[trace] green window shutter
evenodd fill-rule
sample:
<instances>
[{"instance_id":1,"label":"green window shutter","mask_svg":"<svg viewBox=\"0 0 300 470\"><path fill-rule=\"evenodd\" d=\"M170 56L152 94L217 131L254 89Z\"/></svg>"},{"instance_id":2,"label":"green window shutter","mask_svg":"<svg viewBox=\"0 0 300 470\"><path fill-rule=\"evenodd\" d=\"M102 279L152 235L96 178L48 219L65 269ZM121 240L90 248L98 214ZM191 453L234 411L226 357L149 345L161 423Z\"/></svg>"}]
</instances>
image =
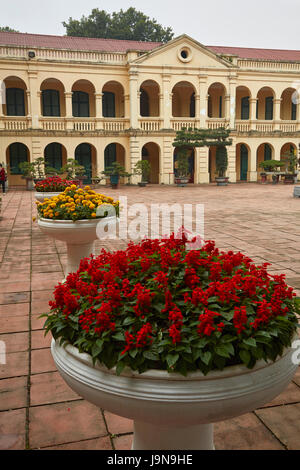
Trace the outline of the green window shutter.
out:
<instances>
[{"instance_id":1,"label":"green window shutter","mask_svg":"<svg viewBox=\"0 0 300 470\"><path fill-rule=\"evenodd\" d=\"M149 95L148 94L145 90L141 89L140 100L140 115L143 117L149 117L150 113L149 99Z\"/></svg>"},{"instance_id":2,"label":"green window shutter","mask_svg":"<svg viewBox=\"0 0 300 470\"><path fill-rule=\"evenodd\" d=\"M265 98L265 120L273 120L273 97L271 96Z\"/></svg>"},{"instance_id":3,"label":"green window shutter","mask_svg":"<svg viewBox=\"0 0 300 470\"><path fill-rule=\"evenodd\" d=\"M90 144L84 143L78 146L75 151L75 159L79 164L85 168L85 174L86 178L83 182L88 185L91 181L92 175L92 152Z\"/></svg>"},{"instance_id":4,"label":"green window shutter","mask_svg":"<svg viewBox=\"0 0 300 470\"><path fill-rule=\"evenodd\" d=\"M45 159L46 165L57 170L60 170L62 167L62 148L61 144L57 143L52 143L47 146L44 153Z\"/></svg>"},{"instance_id":5,"label":"green window shutter","mask_svg":"<svg viewBox=\"0 0 300 470\"><path fill-rule=\"evenodd\" d=\"M110 167L113 165L111 164L116 162L116 144L112 143L105 148L104 157L104 166L105 170Z\"/></svg>"},{"instance_id":6,"label":"green window shutter","mask_svg":"<svg viewBox=\"0 0 300 470\"><path fill-rule=\"evenodd\" d=\"M72 96L72 100L73 116L76 117L89 117L90 115L89 102L89 94L85 92L78 91L74 91Z\"/></svg>"},{"instance_id":7,"label":"green window shutter","mask_svg":"<svg viewBox=\"0 0 300 470\"><path fill-rule=\"evenodd\" d=\"M297 107L296 103L293 103L292 101L291 112L291 120L296 120L297 108Z\"/></svg>"},{"instance_id":8,"label":"green window shutter","mask_svg":"<svg viewBox=\"0 0 300 470\"><path fill-rule=\"evenodd\" d=\"M111 92L104 92L103 95L102 103L102 107L103 117L115 117L116 113L115 112L115 94Z\"/></svg>"},{"instance_id":9,"label":"green window shutter","mask_svg":"<svg viewBox=\"0 0 300 470\"><path fill-rule=\"evenodd\" d=\"M249 118L249 97L247 96L248 97L243 97L241 100L241 119L244 120L248 120Z\"/></svg>"},{"instance_id":10,"label":"green window shutter","mask_svg":"<svg viewBox=\"0 0 300 470\"><path fill-rule=\"evenodd\" d=\"M264 147L264 161L269 160L273 159L272 158L272 151L271 147L267 144L265 144Z\"/></svg>"},{"instance_id":11,"label":"green window shutter","mask_svg":"<svg viewBox=\"0 0 300 470\"><path fill-rule=\"evenodd\" d=\"M190 101L190 117L195 117L195 93L192 93Z\"/></svg>"},{"instance_id":12,"label":"green window shutter","mask_svg":"<svg viewBox=\"0 0 300 470\"><path fill-rule=\"evenodd\" d=\"M60 95L58 90L43 90L42 95L43 116L60 116Z\"/></svg>"},{"instance_id":13,"label":"green window shutter","mask_svg":"<svg viewBox=\"0 0 300 470\"><path fill-rule=\"evenodd\" d=\"M18 175L22 173L19 167L19 164L23 162L27 162L28 158L27 149L25 145L20 143L15 143L10 145L9 150L9 155L10 173L14 175Z\"/></svg>"},{"instance_id":14,"label":"green window shutter","mask_svg":"<svg viewBox=\"0 0 300 470\"><path fill-rule=\"evenodd\" d=\"M207 109L208 117L211 118L212 116L212 102L211 95L209 95L208 98L208 111Z\"/></svg>"},{"instance_id":15,"label":"green window shutter","mask_svg":"<svg viewBox=\"0 0 300 470\"><path fill-rule=\"evenodd\" d=\"M222 94L219 98L219 118L222 118L222 113L223 103Z\"/></svg>"},{"instance_id":16,"label":"green window shutter","mask_svg":"<svg viewBox=\"0 0 300 470\"><path fill-rule=\"evenodd\" d=\"M25 102L24 91L23 89L15 88L10 88L6 89L6 99L7 115L10 116L25 116Z\"/></svg>"}]
</instances>

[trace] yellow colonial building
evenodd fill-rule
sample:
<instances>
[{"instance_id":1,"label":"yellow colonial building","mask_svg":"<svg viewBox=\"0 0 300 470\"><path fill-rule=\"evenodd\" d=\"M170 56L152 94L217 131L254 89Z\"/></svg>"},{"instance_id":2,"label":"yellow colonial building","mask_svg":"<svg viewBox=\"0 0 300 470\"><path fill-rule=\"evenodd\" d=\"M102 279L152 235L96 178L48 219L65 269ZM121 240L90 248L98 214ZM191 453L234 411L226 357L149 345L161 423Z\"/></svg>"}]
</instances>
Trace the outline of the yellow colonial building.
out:
<instances>
[{"instance_id":1,"label":"yellow colonial building","mask_svg":"<svg viewBox=\"0 0 300 470\"><path fill-rule=\"evenodd\" d=\"M274 50L205 46L185 34L165 44L105 39L76 38L16 33L0 33L0 78L2 102L0 109L0 159L7 167L10 186L25 184L20 174L19 163L43 156L51 167L60 168L68 158L74 158L86 168L87 179L95 178L114 161L121 162L130 173L138 160L145 158L151 162L151 183L170 184L174 183L174 149L172 145L177 131L184 127L211 129L227 125L231 130L232 146L228 148L229 163L228 174L231 182L244 181L254 182L259 179L259 162L270 158L279 160L286 151L298 151L300 140L300 119L298 93L300 86L300 51ZM190 160L190 183L208 183L214 181L216 152L214 147L196 149Z\"/></svg>"}]
</instances>

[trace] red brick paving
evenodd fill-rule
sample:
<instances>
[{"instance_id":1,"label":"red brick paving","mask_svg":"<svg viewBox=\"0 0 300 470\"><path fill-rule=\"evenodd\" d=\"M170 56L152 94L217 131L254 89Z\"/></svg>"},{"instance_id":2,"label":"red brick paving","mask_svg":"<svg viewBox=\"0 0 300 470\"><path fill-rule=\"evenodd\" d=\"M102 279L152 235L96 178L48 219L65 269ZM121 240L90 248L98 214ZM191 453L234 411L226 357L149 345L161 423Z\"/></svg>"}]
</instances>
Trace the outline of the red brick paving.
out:
<instances>
[{"instance_id":1,"label":"red brick paving","mask_svg":"<svg viewBox=\"0 0 300 470\"><path fill-rule=\"evenodd\" d=\"M133 426L131 421L100 410L78 397L65 383L56 370L50 351L50 337L44 338L43 325L45 321L38 316L48 310L48 304L54 285L64 277L62 269L66 263L66 251L63 243L53 241L44 236L32 219L36 212L33 192L10 191L3 198L3 216L0 227L0 340L5 341L7 349L7 365L0 365L0 449L105 450L114 449L119 450L131 448ZM286 273L288 282L300 294L300 200L292 197L293 187L282 185L236 184L221 189L213 185L193 186L185 188L150 186L146 188L124 187L117 192L107 188L100 190L116 198L127 194L129 203L201 203L205 205L205 239L216 239L217 246L222 249L240 250L258 262L271 262L273 273ZM215 444L217 449L249 450L300 449L300 368L293 381L281 395L258 410L225 422L215 423ZM125 241L109 241L96 244L98 250L103 246L113 250L125 246Z\"/></svg>"}]
</instances>

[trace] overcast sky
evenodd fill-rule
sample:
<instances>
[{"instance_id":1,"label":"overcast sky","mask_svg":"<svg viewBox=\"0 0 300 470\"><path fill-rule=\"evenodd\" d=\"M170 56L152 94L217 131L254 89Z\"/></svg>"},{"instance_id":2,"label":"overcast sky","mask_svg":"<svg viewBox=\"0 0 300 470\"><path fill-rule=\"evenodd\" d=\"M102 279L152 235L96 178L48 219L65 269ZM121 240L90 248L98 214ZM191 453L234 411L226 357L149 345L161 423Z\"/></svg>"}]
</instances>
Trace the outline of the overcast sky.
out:
<instances>
[{"instance_id":1,"label":"overcast sky","mask_svg":"<svg viewBox=\"0 0 300 470\"><path fill-rule=\"evenodd\" d=\"M7 1L1 0L0 19L0 26L8 26L21 32L60 35L65 35L65 29L61 23L69 18L80 19L83 15L88 16L93 8L103 9L110 13L121 9L125 10L131 6L153 18L164 27L171 26L176 36L185 33L205 45L215 45L288 49L295 49L300 50L300 0L226 0L137 0L111 0L107 2L92 0L52 0L45 2L41 0L19 0Z\"/></svg>"}]
</instances>

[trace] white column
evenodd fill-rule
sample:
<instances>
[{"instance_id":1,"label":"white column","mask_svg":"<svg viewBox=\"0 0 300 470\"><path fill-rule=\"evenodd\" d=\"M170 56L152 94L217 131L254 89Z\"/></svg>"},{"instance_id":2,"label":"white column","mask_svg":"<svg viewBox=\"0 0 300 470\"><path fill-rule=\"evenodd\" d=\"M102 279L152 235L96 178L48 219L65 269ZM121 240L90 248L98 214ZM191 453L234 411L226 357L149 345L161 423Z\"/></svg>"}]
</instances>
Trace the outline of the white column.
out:
<instances>
[{"instance_id":1,"label":"white column","mask_svg":"<svg viewBox=\"0 0 300 470\"><path fill-rule=\"evenodd\" d=\"M229 177L229 181L232 183L236 183L237 178L236 175L236 143L235 145L234 141L232 145L227 147L228 159L228 163L227 176Z\"/></svg>"},{"instance_id":2,"label":"white column","mask_svg":"<svg viewBox=\"0 0 300 470\"><path fill-rule=\"evenodd\" d=\"M138 129L138 113L139 115L138 108L138 92L137 85L138 75L137 70L130 70L129 74L130 88L130 127L133 129Z\"/></svg>"},{"instance_id":3,"label":"white column","mask_svg":"<svg viewBox=\"0 0 300 470\"><path fill-rule=\"evenodd\" d=\"M139 140L136 136L131 136L130 139L130 172L133 173L135 166L136 163L140 160L141 160L141 150ZM133 184L137 184L139 180L140 182L140 177L136 175L133 175L131 181Z\"/></svg>"},{"instance_id":4,"label":"white column","mask_svg":"<svg viewBox=\"0 0 300 470\"><path fill-rule=\"evenodd\" d=\"M199 159L198 162L198 173L197 177L198 183L208 184L210 182L209 167L209 147L201 147L195 149Z\"/></svg>"},{"instance_id":5,"label":"white column","mask_svg":"<svg viewBox=\"0 0 300 470\"><path fill-rule=\"evenodd\" d=\"M66 116L66 121L67 119L66 128L67 130L71 130L74 128L73 123L73 116L72 101L72 97L73 93L71 92L65 92L65 98Z\"/></svg>"},{"instance_id":6,"label":"white column","mask_svg":"<svg viewBox=\"0 0 300 470\"><path fill-rule=\"evenodd\" d=\"M274 123L274 128L275 130L279 130L280 128L280 120L281 122L280 115L281 99L274 99L273 101L274 109L274 113L273 117Z\"/></svg>"},{"instance_id":7,"label":"white column","mask_svg":"<svg viewBox=\"0 0 300 470\"><path fill-rule=\"evenodd\" d=\"M199 75L199 85L200 101L199 105L200 109L199 111L200 117L200 128L205 128L206 126L207 114L208 103L207 86L207 76L201 75Z\"/></svg>"},{"instance_id":8,"label":"white column","mask_svg":"<svg viewBox=\"0 0 300 470\"><path fill-rule=\"evenodd\" d=\"M250 128L251 130L255 130L256 118L257 100L258 102L257 98L251 98L249 99L250 109Z\"/></svg>"},{"instance_id":9,"label":"white column","mask_svg":"<svg viewBox=\"0 0 300 470\"><path fill-rule=\"evenodd\" d=\"M257 149L252 147L250 147L250 158L248 157L249 164L248 175L248 180L251 182L256 182L257 180Z\"/></svg>"},{"instance_id":10,"label":"white column","mask_svg":"<svg viewBox=\"0 0 300 470\"><path fill-rule=\"evenodd\" d=\"M99 130L99 129L103 129L103 124L102 117L103 119L102 105L102 101L103 93L95 93L95 101L96 119L96 129Z\"/></svg>"},{"instance_id":11,"label":"white column","mask_svg":"<svg viewBox=\"0 0 300 470\"><path fill-rule=\"evenodd\" d=\"M230 129L235 129L236 109L236 80L231 79L229 83L229 93L230 97L229 110L229 123Z\"/></svg>"},{"instance_id":12,"label":"white column","mask_svg":"<svg viewBox=\"0 0 300 470\"><path fill-rule=\"evenodd\" d=\"M39 92L37 84L38 72L36 71L32 71L32 70L28 72L29 84L30 95L28 101L28 106L30 101L30 111L32 122L32 128L37 130L40 126L39 122L40 110L40 97L38 93Z\"/></svg>"},{"instance_id":13,"label":"white column","mask_svg":"<svg viewBox=\"0 0 300 470\"><path fill-rule=\"evenodd\" d=\"M199 128L200 126L200 96L199 94L195 94L195 111L196 127Z\"/></svg>"},{"instance_id":14,"label":"white column","mask_svg":"<svg viewBox=\"0 0 300 470\"><path fill-rule=\"evenodd\" d=\"M161 117L163 118L163 128L165 129L169 129L171 128L172 106L172 95L170 92L170 78L171 78L170 74L163 74L163 109L161 113Z\"/></svg>"}]
</instances>

